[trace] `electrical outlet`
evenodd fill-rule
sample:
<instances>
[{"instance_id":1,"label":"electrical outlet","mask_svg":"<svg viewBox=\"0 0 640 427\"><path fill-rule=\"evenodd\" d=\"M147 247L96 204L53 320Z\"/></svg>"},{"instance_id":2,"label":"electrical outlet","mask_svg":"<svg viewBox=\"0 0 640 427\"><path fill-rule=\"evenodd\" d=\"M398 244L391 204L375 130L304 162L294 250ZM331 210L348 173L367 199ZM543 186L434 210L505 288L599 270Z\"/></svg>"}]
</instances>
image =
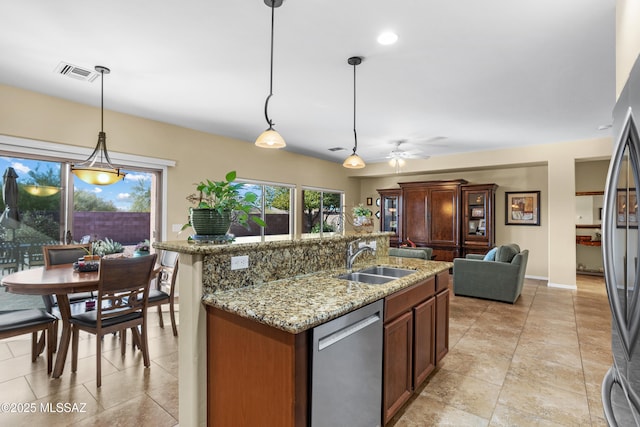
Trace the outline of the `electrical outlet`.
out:
<instances>
[{"instance_id":1,"label":"electrical outlet","mask_svg":"<svg viewBox=\"0 0 640 427\"><path fill-rule=\"evenodd\" d=\"M247 269L249 266L249 260L248 256L244 255L246 256L237 256L231 257L231 270Z\"/></svg>"}]
</instances>

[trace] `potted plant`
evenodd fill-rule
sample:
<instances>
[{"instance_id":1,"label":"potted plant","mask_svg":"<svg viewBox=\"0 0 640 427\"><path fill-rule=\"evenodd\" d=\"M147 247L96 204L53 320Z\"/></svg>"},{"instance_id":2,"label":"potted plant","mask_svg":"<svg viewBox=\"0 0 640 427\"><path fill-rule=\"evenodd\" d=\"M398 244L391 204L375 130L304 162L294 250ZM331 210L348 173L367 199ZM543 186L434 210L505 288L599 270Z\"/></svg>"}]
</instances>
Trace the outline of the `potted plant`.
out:
<instances>
[{"instance_id":1,"label":"potted plant","mask_svg":"<svg viewBox=\"0 0 640 427\"><path fill-rule=\"evenodd\" d=\"M263 227L267 226L260 217L251 214L252 209L256 209L257 194L243 190L243 184L233 182L236 178L236 171L230 171L226 175L224 180L218 181L204 180L197 184L196 189L198 193L189 195L186 199L197 205L189 209L189 222L183 226L183 230L189 226L193 228L196 234L202 236L222 236L226 235L232 223L235 222L247 227L250 220Z\"/></svg>"},{"instance_id":2,"label":"potted plant","mask_svg":"<svg viewBox=\"0 0 640 427\"><path fill-rule=\"evenodd\" d=\"M92 246L92 251L101 257L111 254L120 253L124 252L124 246L120 243L115 241L108 238L103 239L105 240L99 240L95 242Z\"/></svg>"},{"instance_id":3,"label":"potted plant","mask_svg":"<svg viewBox=\"0 0 640 427\"><path fill-rule=\"evenodd\" d=\"M140 242L135 246L134 253L134 257L149 255L150 251L150 243L148 239L144 240L146 241Z\"/></svg>"},{"instance_id":4,"label":"potted plant","mask_svg":"<svg viewBox=\"0 0 640 427\"><path fill-rule=\"evenodd\" d=\"M373 231L373 224L372 211L361 204L355 206L352 211L353 215L353 222L354 230L359 233L362 232L369 232L369 233Z\"/></svg>"}]
</instances>

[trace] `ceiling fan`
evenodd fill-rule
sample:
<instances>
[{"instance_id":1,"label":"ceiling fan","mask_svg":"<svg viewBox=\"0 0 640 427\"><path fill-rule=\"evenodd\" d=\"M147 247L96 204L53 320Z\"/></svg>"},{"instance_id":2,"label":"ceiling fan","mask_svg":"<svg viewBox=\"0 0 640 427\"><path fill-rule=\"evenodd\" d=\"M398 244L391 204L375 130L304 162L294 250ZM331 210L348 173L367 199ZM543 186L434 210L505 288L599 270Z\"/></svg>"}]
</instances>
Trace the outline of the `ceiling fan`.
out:
<instances>
[{"instance_id":1,"label":"ceiling fan","mask_svg":"<svg viewBox=\"0 0 640 427\"><path fill-rule=\"evenodd\" d=\"M399 140L394 142L395 147L386 157L389 161L390 166L395 168L396 173L400 173L400 168L405 164L407 159L428 159L430 156L422 153L416 150L407 150L400 147L405 145L409 142L406 140Z\"/></svg>"}]
</instances>

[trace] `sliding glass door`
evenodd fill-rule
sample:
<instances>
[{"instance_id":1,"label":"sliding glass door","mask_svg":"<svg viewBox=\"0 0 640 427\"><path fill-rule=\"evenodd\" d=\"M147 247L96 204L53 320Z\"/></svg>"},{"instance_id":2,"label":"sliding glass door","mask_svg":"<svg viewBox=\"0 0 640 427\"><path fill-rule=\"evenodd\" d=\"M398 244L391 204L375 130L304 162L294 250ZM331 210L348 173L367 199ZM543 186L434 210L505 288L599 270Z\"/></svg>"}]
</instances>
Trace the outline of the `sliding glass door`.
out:
<instances>
[{"instance_id":1,"label":"sliding glass door","mask_svg":"<svg viewBox=\"0 0 640 427\"><path fill-rule=\"evenodd\" d=\"M41 158L32 158L6 154L0 158L0 172L4 189L0 203L0 208L6 218L0 219L0 273L5 274L22 269L43 265L42 246L48 244L103 241L111 242L117 250L132 251L137 243L152 239L160 228L159 187L161 172L130 167L124 170L127 175L121 182L107 186L89 185L68 172L70 163Z\"/></svg>"}]
</instances>

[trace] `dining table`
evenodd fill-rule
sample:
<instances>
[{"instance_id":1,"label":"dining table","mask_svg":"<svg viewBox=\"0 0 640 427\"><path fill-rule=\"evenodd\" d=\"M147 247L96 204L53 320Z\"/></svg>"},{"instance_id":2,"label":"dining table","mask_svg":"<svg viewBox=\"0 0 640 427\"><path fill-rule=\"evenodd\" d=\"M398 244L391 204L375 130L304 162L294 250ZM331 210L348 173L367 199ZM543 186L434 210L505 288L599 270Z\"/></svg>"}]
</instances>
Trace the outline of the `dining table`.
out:
<instances>
[{"instance_id":1,"label":"dining table","mask_svg":"<svg viewBox=\"0 0 640 427\"><path fill-rule=\"evenodd\" d=\"M62 322L62 331L52 374L52 378L59 378L63 372L71 336L71 306L69 301L68 294L82 292L97 291L100 279L98 271L84 272L75 271L72 264L64 264L54 266L34 268L13 273L6 276L2 279L2 283L10 293L29 295L49 295L53 294L56 296Z\"/></svg>"}]
</instances>

